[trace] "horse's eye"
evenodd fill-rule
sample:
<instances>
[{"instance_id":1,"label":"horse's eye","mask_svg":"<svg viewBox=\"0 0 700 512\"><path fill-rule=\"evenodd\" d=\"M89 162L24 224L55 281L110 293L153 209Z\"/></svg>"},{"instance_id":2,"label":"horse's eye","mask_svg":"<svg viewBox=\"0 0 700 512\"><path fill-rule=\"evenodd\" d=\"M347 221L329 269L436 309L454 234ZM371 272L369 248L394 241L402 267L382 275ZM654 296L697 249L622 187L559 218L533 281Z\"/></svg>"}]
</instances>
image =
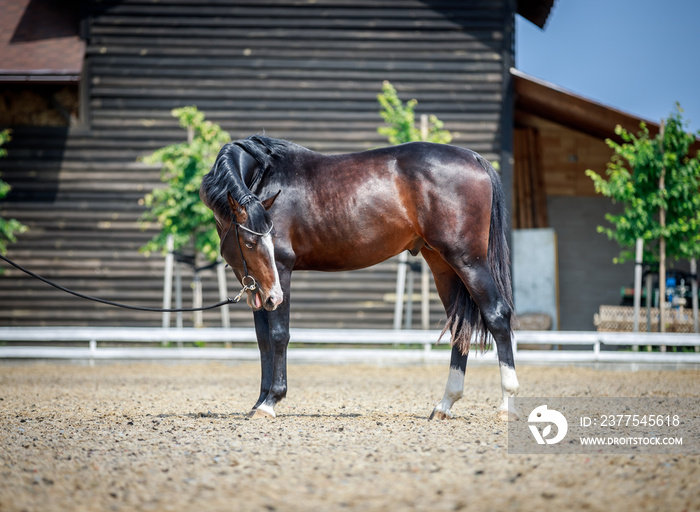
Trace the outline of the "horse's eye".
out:
<instances>
[{"instance_id":1,"label":"horse's eye","mask_svg":"<svg viewBox=\"0 0 700 512\"><path fill-rule=\"evenodd\" d=\"M252 243L245 243L245 245L248 249L252 249L254 248L254 244Z\"/></svg>"}]
</instances>

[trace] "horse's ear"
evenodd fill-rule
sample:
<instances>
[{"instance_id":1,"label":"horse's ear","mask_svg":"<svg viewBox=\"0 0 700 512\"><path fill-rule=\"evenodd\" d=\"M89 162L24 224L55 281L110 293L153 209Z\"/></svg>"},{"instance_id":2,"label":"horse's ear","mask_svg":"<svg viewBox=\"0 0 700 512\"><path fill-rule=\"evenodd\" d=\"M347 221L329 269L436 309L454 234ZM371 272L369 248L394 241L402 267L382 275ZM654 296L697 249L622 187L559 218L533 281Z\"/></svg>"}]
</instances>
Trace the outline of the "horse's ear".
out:
<instances>
[{"instance_id":1,"label":"horse's ear","mask_svg":"<svg viewBox=\"0 0 700 512\"><path fill-rule=\"evenodd\" d=\"M261 202L263 206L266 211L269 210L281 192L281 190L280 190L275 194L262 201Z\"/></svg>"},{"instance_id":2,"label":"horse's ear","mask_svg":"<svg viewBox=\"0 0 700 512\"><path fill-rule=\"evenodd\" d=\"M247 218L247 213L243 207L233 198L230 192L227 192L227 197L228 203L234 215L235 219L239 224L243 224Z\"/></svg>"}]
</instances>

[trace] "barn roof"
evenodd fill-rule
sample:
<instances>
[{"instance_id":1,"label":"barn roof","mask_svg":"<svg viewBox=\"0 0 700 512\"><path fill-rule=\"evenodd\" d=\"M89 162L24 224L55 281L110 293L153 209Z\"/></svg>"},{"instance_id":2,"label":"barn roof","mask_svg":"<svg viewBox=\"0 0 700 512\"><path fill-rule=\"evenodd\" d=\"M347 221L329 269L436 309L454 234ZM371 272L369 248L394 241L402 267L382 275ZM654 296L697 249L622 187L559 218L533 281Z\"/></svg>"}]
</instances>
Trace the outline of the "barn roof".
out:
<instances>
[{"instance_id":1,"label":"barn roof","mask_svg":"<svg viewBox=\"0 0 700 512\"><path fill-rule=\"evenodd\" d=\"M0 0L0 12L4 13L0 19L0 82L23 82L30 81L53 82L79 82L84 60L85 43L79 36L80 14L80 0L68 0L61 2L49 0ZM543 29L555 0L517 0L517 13Z\"/></svg>"},{"instance_id":2,"label":"barn roof","mask_svg":"<svg viewBox=\"0 0 700 512\"><path fill-rule=\"evenodd\" d=\"M50 0L0 0L0 56L0 82L24 82L29 81L52 82L78 82L82 71L86 43L79 37L80 9L80 0L72 0L57 2Z\"/></svg>"},{"instance_id":3,"label":"barn roof","mask_svg":"<svg viewBox=\"0 0 700 512\"><path fill-rule=\"evenodd\" d=\"M540 28L544 28L554 3L554 0L517 0L517 13Z\"/></svg>"},{"instance_id":4,"label":"barn roof","mask_svg":"<svg viewBox=\"0 0 700 512\"><path fill-rule=\"evenodd\" d=\"M628 131L634 133L639 131L640 122L645 122L651 135L655 136L659 131L659 123L637 116L587 98L553 84L529 75L512 67L511 72L514 82L516 111L528 113L597 138L609 138L620 141L614 133L616 125L620 125ZM696 150L700 149L700 139L691 147Z\"/></svg>"}]
</instances>

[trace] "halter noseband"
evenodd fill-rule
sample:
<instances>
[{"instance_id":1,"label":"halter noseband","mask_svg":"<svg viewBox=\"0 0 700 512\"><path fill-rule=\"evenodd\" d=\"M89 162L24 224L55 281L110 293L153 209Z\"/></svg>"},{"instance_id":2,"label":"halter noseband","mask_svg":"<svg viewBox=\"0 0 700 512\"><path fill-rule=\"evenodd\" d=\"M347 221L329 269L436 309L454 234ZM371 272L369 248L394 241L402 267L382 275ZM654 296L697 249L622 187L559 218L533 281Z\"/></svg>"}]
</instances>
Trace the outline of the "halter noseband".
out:
<instances>
[{"instance_id":1,"label":"halter noseband","mask_svg":"<svg viewBox=\"0 0 700 512\"><path fill-rule=\"evenodd\" d=\"M236 224L237 228L243 229L243 230L248 232L254 235L263 237L269 235L274 227L272 222L267 232L263 233L257 232L246 227L239 223L234 220L232 222ZM239 240L239 244L240 246L240 242Z\"/></svg>"}]
</instances>

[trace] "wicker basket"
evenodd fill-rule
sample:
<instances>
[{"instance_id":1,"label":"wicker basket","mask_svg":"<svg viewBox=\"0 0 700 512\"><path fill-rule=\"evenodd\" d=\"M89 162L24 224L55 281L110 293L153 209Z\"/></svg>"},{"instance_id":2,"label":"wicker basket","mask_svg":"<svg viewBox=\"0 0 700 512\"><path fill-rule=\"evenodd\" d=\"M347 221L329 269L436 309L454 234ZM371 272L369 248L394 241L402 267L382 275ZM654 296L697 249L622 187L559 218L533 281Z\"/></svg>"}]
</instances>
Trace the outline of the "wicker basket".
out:
<instances>
[{"instance_id":1,"label":"wicker basket","mask_svg":"<svg viewBox=\"0 0 700 512\"><path fill-rule=\"evenodd\" d=\"M594 314L594 324L598 331L615 332L633 332L634 308L626 306L619 306L601 305L599 309L599 313ZM666 332L693 333L693 325L692 310L684 309L668 309L666 320ZM651 320L651 332L659 332L659 308L650 308ZM640 308L639 331L646 332L647 328L647 307Z\"/></svg>"}]
</instances>

